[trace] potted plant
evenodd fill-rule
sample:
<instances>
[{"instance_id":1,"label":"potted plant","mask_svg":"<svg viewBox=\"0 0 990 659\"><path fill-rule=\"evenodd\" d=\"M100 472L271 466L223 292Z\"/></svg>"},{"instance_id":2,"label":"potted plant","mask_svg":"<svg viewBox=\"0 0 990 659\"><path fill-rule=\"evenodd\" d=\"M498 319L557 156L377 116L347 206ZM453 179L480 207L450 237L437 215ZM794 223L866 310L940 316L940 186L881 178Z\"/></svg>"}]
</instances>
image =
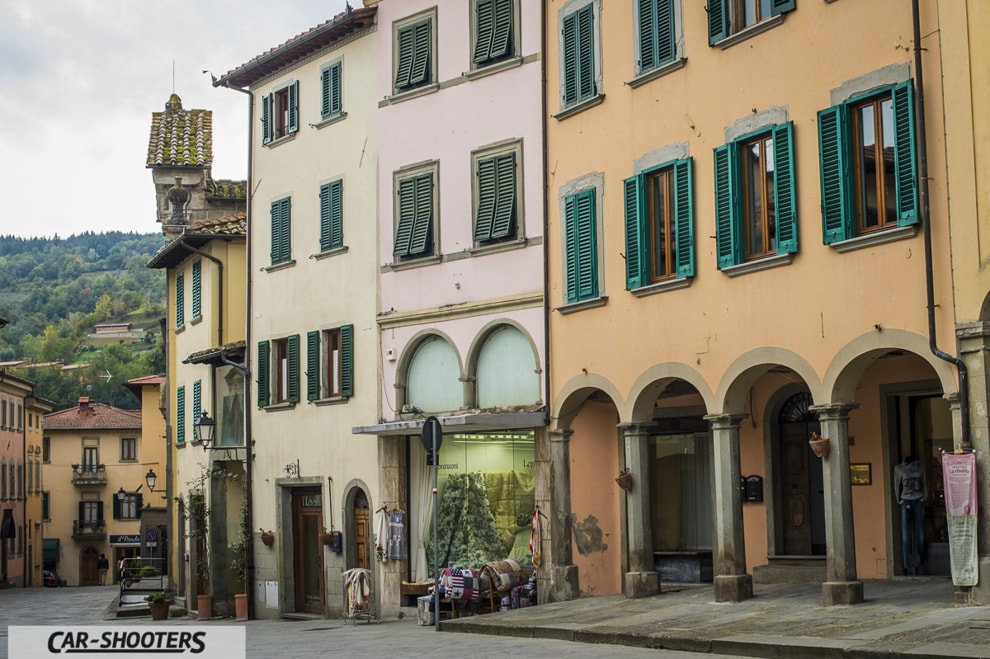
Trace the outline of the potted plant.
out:
<instances>
[{"instance_id":1,"label":"potted plant","mask_svg":"<svg viewBox=\"0 0 990 659\"><path fill-rule=\"evenodd\" d=\"M267 531L261 528L261 532L260 537L264 545L270 548L273 544L275 537L272 531Z\"/></svg>"},{"instance_id":2,"label":"potted plant","mask_svg":"<svg viewBox=\"0 0 990 659\"><path fill-rule=\"evenodd\" d=\"M149 609L151 614L152 620L164 620L168 618L169 608L173 600L164 592L151 592L144 598L148 603Z\"/></svg>"},{"instance_id":3,"label":"potted plant","mask_svg":"<svg viewBox=\"0 0 990 659\"><path fill-rule=\"evenodd\" d=\"M331 544L333 536L324 526L322 532L319 537L322 545L326 546Z\"/></svg>"}]
</instances>

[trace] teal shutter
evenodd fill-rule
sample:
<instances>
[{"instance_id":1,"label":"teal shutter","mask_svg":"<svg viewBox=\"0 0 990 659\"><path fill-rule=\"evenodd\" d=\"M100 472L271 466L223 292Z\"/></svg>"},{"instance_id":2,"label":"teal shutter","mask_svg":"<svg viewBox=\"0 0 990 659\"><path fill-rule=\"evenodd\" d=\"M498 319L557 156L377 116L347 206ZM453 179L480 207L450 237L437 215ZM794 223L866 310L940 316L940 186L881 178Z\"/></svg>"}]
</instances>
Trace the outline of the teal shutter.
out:
<instances>
[{"instance_id":1,"label":"teal shutter","mask_svg":"<svg viewBox=\"0 0 990 659\"><path fill-rule=\"evenodd\" d=\"M353 325L345 325L340 328L340 364L341 368L340 395L343 397L349 397L353 396L354 375L353 370L354 353L353 346Z\"/></svg>"},{"instance_id":2,"label":"teal shutter","mask_svg":"<svg viewBox=\"0 0 990 659\"><path fill-rule=\"evenodd\" d=\"M513 15L512 0L494 0L494 20L492 41L489 54L489 60L498 59L512 54L512 23Z\"/></svg>"},{"instance_id":3,"label":"teal shutter","mask_svg":"<svg viewBox=\"0 0 990 659\"><path fill-rule=\"evenodd\" d=\"M577 15L572 13L564 17L562 28L562 56L564 73L562 84L563 103L565 107L574 104L578 98L578 61L577 38L578 26Z\"/></svg>"},{"instance_id":4,"label":"teal shutter","mask_svg":"<svg viewBox=\"0 0 990 659\"><path fill-rule=\"evenodd\" d=\"M307 367L306 371L307 379L307 400L312 401L320 398L321 381L320 364L320 331L311 331L307 333Z\"/></svg>"},{"instance_id":5,"label":"teal shutter","mask_svg":"<svg viewBox=\"0 0 990 659\"><path fill-rule=\"evenodd\" d=\"M919 220L918 202L918 179L916 165L916 135L913 102L913 84L909 81L898 85L892 90L892 98L895 140L896 199L897 197L898 226L907 226L916 224Z\"/></svg>"},{"instance_id":6,"label":"teal shutter","mask_svg":"<svg viewBox=\"0 0 990 659\"><path fill-rule=\"evenodd\" d=\"M201 304L201 295L202 277L201 272L202 266L202 262L198 260L193 263L192 268L192 312L193 318L197 318L202 315Z\"/></svg>"},{"instance_id":7,"label":"teal shutter","mask_svg":"<svg viewBox=\"0 0 990 659\"><path fill-rule=\"evenodd\" d=\"M565 199L565 216L564 220L565 240L566 303L576 302L578 298L578 278L577 273L578 267L577 248L577 201L575 196L571 196Z\"/></svg>"},{"instance_id":8,"label":"teal shutter","mask_svg":"<svg viewBox=\"0 0 990 659\"><path fill-rule=\"evenodd\" d=\"M646 236L644 230L645 223L641 215L641 193L642 175L637 175L624 180L624 187L625 235L626 241L626 268L627 290L632 290L638 288L644 284L644 264L648 261L644 243Z\"/></svg>"},{"instance_id":9,"label":"teal shutter","mask_svg":"<svg viewBox=\"0 0 990 659\"><path fill-rule=\"evenodd\" d=\"M496 172L496 204L493 213L492 239L500 240L512 237L515 229L516 205L516 165L514 152L497 156L495 160Z\"/></svg>"},{"instance_id":10,"label":"teal shutter","mask_svg":"<svg viewBox=\"0 0 990 659\"><path fill-rule=\"evenodd\" d=\"M406 43L411 44L411 55L408 59L408 71L402 84L397 80L396 87L410 87L430 82L431 20L427 19L407 28L404 32L408 34L406 38ZM400 49L400 70L401 68L403 54Z\"/></svg>"},{"instance_id":11,"label":"teal shutter","mask_svg":"<svg viewBox=\"0 0 990 659\"><path fill-rule=\"evenodd\" d=\"M693 277L695 273L694 231L693 226L694 211L693 204L693 161L688 158L675 162L673 170L674 176L673 186L674 190L674 235L676 253L674 259L677 278Z\"/></svg>"},{"instance_id":12,"label":"teal shutter","mask_svg":"<svg viewBox=\"0 0 990 659\"><path fill-rule=\"evenodd\" d=\"M771 14L773 16L792 11L796 8L796 0L772 0Z\"/></svg>"},{"instance_id":13,"label":"teal shutter","mask_svg":"<svg viewBox=\"0 0 990 659\"><path fill-rule=\"evenodd\" d=\"M298 131L299 116L299 85L298 81L293 81L288 88L289 109L288 126L288 132L293 133Z\"/></svg>"},{"instance_id":14,"label":"teal shutter","mask_svg":"<svg viewBox=\"0 0 990 659\"><path fill-rule=\"evenodd\" d=\"M202 385L201 380L196 380L193 384L193 420L194 422L199 419L202 408Z\"/></svg>"},{"instance_id":15,"label":"teal shutter","mask_svg":"<svg viewBox=\"0 0 990 659\"><path fill-rule=\"evenodd\" d=\"M337 62L321 70L321 118L325 120L331 117L339 115L342 111L341 94L341 80L342 64Z\"/></svg>"},{"instance_id":16,"label":"teal shutter","mask_svg":"<svg viewBox=\"0 0 990 659\"><path fill-rule=\"evenodd\" d=\"M175 321L176 327L180 327L184 325L184 274L177 274L175 280Z\"/></svg>"},{"instance_id":17,"label":"teal shutter","mask_svg":"<svg viewBox=\"0 0 990 659\"><path fill-rule=\"evenodd\" d=\"M491 56L491 47L494 34L494 0L475 0L476 12L476 39L473 57L473 61L477 64L486 62Z\"/></svg>"},{"instance_id":18,"label":"teal shutter","mask_svg":"<svg viewBox=\"0 0 990 659\"><path fill-rule=\"evenodd\" d=\"M493 217L496 203L496 167L495 158L490 158L483 160L479 160L477 168L478 190L478 205L475 223L474 240L480 242L486 241L492 238Z\"/></svg>"},{"instance_id":19,"label":"teal shutter","mask_svg":"<svg viewBox=\"0 0 990 659\"><path fill-rule=\"evenodd\" d=\"M277 264L290 260L291 254L291 197L271 203L271 264Z\"/></svg>"},{"instance_id":20,"label":"teal shutter","mask_svg":"<svg viewBox=\"0 0 990 659\"><path fill-rule=\"evenodd\" d=\"M675 59L674 14L673 0L638 0L639 20L640 73L645 73Z\"/></svg>"},{"instance_id":21,"label":"teal shutter","mask_svg":"<svg viewBox=\"0 0 990 659\"><path fill-rule=\"evenodd\" d=\"M300 399L300 357L299 353L300 347L300 336L298 334L287 337L287 372L287 400L291 403L297 403Z\"/></svg>"},{"instance_id":22,"label":"teal shutter","mask_svg":"<svg viewBox=\"0 0 990 659\"><path fill-rule=\"evenodd\" d=\"M410 255L410 241L415 220L416 201L415 188L416 190L415 178L410 177L399 181L398 199L399 211L399 216L396 229L395 243L393 249L393 255L399 257Z\"/></svg>"},{"instance_id":23,"label":"teal shutter","mask_svg":"<svg viewBox=\"0 0 990 659\"><path fill-rule=\"evenodd\" d=\"M847 136L845 109L842 105L821 110L818 114L819 147L821 178L823 242L829 244L852 237L852 214L849 209L848 179L846 150Z\"/></svg>"},{"instance_id":24,"label":"teal shutter","mask_svg":"<svg viewBox=\"0 0 990 659\"><path fill-rule=\"evenodd\" d=\"M137 517L140 517L140 512L143 507L143 494L137 492L136 497L135 507L136 506Z\"/></svg>"},{"instance_id":25,"label":"teal shutter","mask_svg":"<svg viewBox=\"0 0 990 659\"><path fill-rule=\"evenodd\" d=\"M774 148L775 206L777 217L777 254L796 253L798 249L798 233L796 183L793 138L793 121L774 127L772 133Z\"/></svg>"},{"instance_id":26,"label":"teal shutter","mask_svg":"<svg viewBox=\"0 0 990 659\"><path fill-rule=\"evenodd\" d=\"M271 369L270 360L270 341L260 341L258 344L258 357L256 370L257 374L258 394L257 392L258 407L263 408L269 406L270 396L270 373Z\"/></svg>"},{"instance_id":27,"label":"teal shutter","mask_svg":"<svg viewBox=\"0 0 990 659\"><path fill-rule=\"evenodd\" d=\"M177 392L176 413L176 426L175 430L176 444L183 444L185 441L185 386L178 386L176 392Z\"/></svg>"},{"instance_id":28,"label":"teal shutter","mask_svg":"<svg viewBox=\"0 0 990 659\"><path fill-rule=\"evenodd\" d=\"M707 8L709 40L709 44L713 45L729 36L729 15L728 0L709 0Z\"/></svg>"},{"instance_id":29,"label":"teal shutter","mask_svg":"<svg viewBox=\"0 0 990 659\"><path fill-rule=\"evenodd\" d=\"M280 262L280 256L282 251L281 242L281 205L280 201L276 201L271 204L270 210L271 220L271 237L270 260L272 264L276 264Z\"/></svg>"},{"instance_id":30,"label":"teal shutter","mask_svg":"<svg viewBox=\"0 0 990 659\"><path fill-rule=\"evenodd\" d=\"M736 224L738 212L735 199L736 191L735 177L737 170L735 143L730 143L714 149L715 171L716 225L718 264L719 269L738 264L741 258L740 231Z\"/></svg>"},{"instance_id":31,"label":"teal shutter","mask_svg":"<svg viewBox=\"0 0 990 659\"><path fill-rule=\"evenodd\" d=\"M121 518L121 503L115 493L111 498L112 502L112 516L115 521Z\"/></svg>"},{"instance_id":32,"label":"teal shutter","mask_svg":"<svg viewBox=\"0 0 990 659\"><path fill-rule=\"evenodd\" d=\"M584 7L578 10L578 42L579 54L578 61L579 71L578 75L579 89L579 100L585 100L595 96L594 45L593 4L590 3Z\"/></svg>"},{"instance_id":33,"label":"teal shutter","mask_svg":"<svg viewBox=\"0 0 990 659\"><path fill-rule=\"evenodd\" d=\"M342 179L322 185L320 189L320 245L321 251L325 251L343 247L342 232Z\"/></svg>"},{"instance_id":34,"label":"teal shutter","mask_svg":"<svg viewBox=\"0 0 990 659\"><path fill-rule=\"evenodd\" d=\"M274 110L273 106L274 100L273 94L267 94L262 97L261 105L262 105L262 127L263 145L273 141L274 135L273 116Z\"/></svg>"},{"instance_id":35,"label":"teal shutter","mask_svg":"<svg viewBox=\"0 0 990 659\"><path fill-rule=\"evenodd\" d=\"M431 238L432 234L433 199L432 190L432 173L418 175L414 180L415 192L414 190L415 206L414 215L415 219L410 238L409 247L409 255L428 255L432 246Z\"/></svg>"},{"instance_id":36,"label":"teal shutter","mask_svg":"<svg viewBox=\"0 0 990 659\"><path fill-rule=\"evenodd\" d=\"M574 285L576 300L585 300L594 298L598 296L597 278L597 262L595 212L595 190L591 189L575 195L574 222L574 244L575 276L576 280Z\"/></svg>"},{"instance_id":37,"label":"teal shutter","mask_svg":"<svg viewBox=\"0 0 990 659\"><path fill-rule=\"evenodd\" d=\"M409 26L399 30L397 34L397 42L396 47L398 51L395 82L396 89L402 89L410 85L409 79L414 55L415 45L415 37L413 26Z\"/></svg>"}]
</instances>

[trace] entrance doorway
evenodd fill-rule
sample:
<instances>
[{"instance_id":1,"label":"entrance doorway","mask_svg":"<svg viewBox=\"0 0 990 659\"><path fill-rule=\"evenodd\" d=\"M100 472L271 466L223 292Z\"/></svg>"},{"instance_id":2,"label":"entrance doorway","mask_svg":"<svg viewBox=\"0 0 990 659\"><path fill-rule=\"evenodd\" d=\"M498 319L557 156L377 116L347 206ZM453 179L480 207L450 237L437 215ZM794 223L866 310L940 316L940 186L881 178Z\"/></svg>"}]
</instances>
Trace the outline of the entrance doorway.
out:
<instances>
[{"instance_id":1,"label":"entrance doorway","mask_svg":"<svg viewBox=\"0 0 990 659\"><path fill-rule=\"evenodd\" d=\"M82 551L80 565L80 586L94 586L99 585L97 566L97 561L100 553L92 546L86 548Z\"/></svg>"},{"instance_id":2,"label":"entrance doorway","mask_svg":"<svg viewBox=\"0 0 990 659\"><path fill-rule=\"evenodd\" d=\"M354 563L349 568L357 568L370 569L371 565L370 544L370 513L369 504L366 494L360 489L355 490L351 514L353 532L350 535L349 555Z\"/></svg>"},{"instance_id":3,"label":"entrance doorway","mask_svg":"<svg viewBox=\"0 0 990 659\"><path fill-rule=\"evenodd\" d=\"M801 392L788 399L782 407L778 417L778 455L777 466L779 474L778 505L781 517L780 554L790 556L826 555L823 470L820 460L816 458L809 447L808 440L812 432L821 432L817 413L811 411L812 398L809 392Z\"/></svg>"},{"instance_id":4,"label":"entrance doorway","mask_svg":"<svg viewBox=\"0 0 990 659\"><path fill-rule=\"evenodd\" d=\"M323 568L322 548L319 537L322 530L322 522L323 518L321 493L319 488L306 488L293 492L292 499L294 578L295 606L297 612L322 614L324 607Z\"/></svg>"}]
</instances>

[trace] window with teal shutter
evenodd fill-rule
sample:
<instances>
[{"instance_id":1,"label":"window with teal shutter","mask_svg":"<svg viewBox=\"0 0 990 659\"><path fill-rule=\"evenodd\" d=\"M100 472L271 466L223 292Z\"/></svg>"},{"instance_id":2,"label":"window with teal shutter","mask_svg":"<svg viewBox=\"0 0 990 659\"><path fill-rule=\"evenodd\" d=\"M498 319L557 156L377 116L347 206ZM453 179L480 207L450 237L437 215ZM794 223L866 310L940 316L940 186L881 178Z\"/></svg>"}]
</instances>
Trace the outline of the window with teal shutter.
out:
<instances>
[{"instance_id":1,"label":"window with teal shutter","mask_svg":"<svg viewBox=\"0 0 990 659\"><path fill-rule=\"evenodd\" d=\"M298 100L299 94L298 81L293 81L288 87L288 133L294 133L298 131Z\"/></svg>"},{"instance_id":2,"label":"window with teal shutter","mask_svg":"<svg viewBox=\"0 0 990 659\"><path fill-rule=\"evenodd\" d=\"M194 422L200 418L200 414L202 410L201 403L202 405L202 384L201 380L196 380L193 384L193 402L192 417Z\"/></svg>"},{"instance_id":3,"label":"window with teal shutter","mask_svg":"<svg viewBox=\"0 0 990 659\"><path fill-rule=\"evenodd\" d=\"M676 58L674 0L637 0L638 17L639 74L646 73L672 61Z\"/></svg>"},{"instance_id":4,"label":"window with teal shutter","mask_svg":"<svg viewBox=\"0 0 990 659\"><path fill-rule=\"evenodd\" d=\"M176 390L176 422L175 435L177 444L183 444L185 440L185 386L179 386Z\"/></svg>"},{"instance_id":5,"label":"window with teal shutter","mask_svg":"<svg viewBox=\"0 0 990 659\"><path fill-rule=\"evenodd\" d=\"M562 51L561 56L563 64L562 106L566 108L596 96L595 73L595 49L593 3L589 3L564 17L562 23Z\"/></svg>"},{"instance_id":6,"label":"window with teal shutter","mask_svg":"<svg viewBox=\"0 0 990 659\"><path fill-rule=\"evenodd\" d=\"M184 275L180 273L176 275L175 282L175 321L176 327L182 327L184 324Z\"/></svg>"},{"instance_id":7,"label":"window with teal shutter","mask_svg":"<svg viewBox=\"0 0 990 659\"><path fill-rule=\"evenodd\" d=\"M321 118L325 120L342 114L342 63L338 61L321 69Z\"/></svg>"},{"instance_id":8,"label":"window with teal shutter","mask_svg":"<svg viewBox=\"0 0 990 659\"><path fill-rule=\"evenodd\" d=\"M324 184L320 188L319 196L320 204L320 251L327 251L343 247L342 228L342 179Z\"/></svg>"},{"instance_id":9,"label":"window with teal shutter","mask_svg":"<svg viewBox=\"0 0 990 659\"><path fill-rule=\"evenodd\" d=\"M516 187L517 179L515 153L511 152L479 160L477 166L478 205L475 221L474 240L479 243L485 243L514 238L516 234L516 212L517 198Z\"/></svg>"},{"instance_id":10,"label":"window with teal shutter","mask_svg":"<svg viewBox=\"0 0 990 659\"><path fill-rule=\"evenodd\" d=\"M394 87L399 91L403 91L432 82L432 33L432 19L428 18L402 27L398 29L396 38L397 60L396 73Z\"/></svg>"},{"instance_id":11,"label":"window with teal shutter","mask_svg":"<svg viewBox=\"0 0 990 659\"><path fill-rule=\"evenodd\" d=\"M433 182L433 173L429 172L398 180L398 215L393 255L402 258L414 258L432 255L434 250L433 239L433 217L434 213Z\"/></svg>"},{"instance_id":12,"label":"window with teal shutter","mask_svg":"<svg viewBox=\"0 0 990 659\"><path fill-rule=\"evenodd\" d=\"M50 512L50 493L46 491L42 491L42 519L48 521L51 519Z\"/></svg>"},{"instance_id":13,"label":"window with teal shutter","mask_svg":"<svg viewBox=\"0 0 990 659\"><path fill-rule=\"evenodd\" d=\"M566 301L570 303L598 298L598 278L596 224L596 195L594 189L589 189L565 198L565 258L566 284Z\"/></svg>"},{"instance_id":14,"label":"window with teal shutter","mask_svg":"<svg viewBox=\"0 0 990 659\"><path fill-rule=\"evenodd\" d=\"M270 375L271 371L270 354L270 341L258 341L257 382L258 387L257 400L258 408L263 408L269 406L270 396Z\"/></svg>"},{"instance_id":15,"label":"window with teal shutter","mask_svg":"<svg viewBox=\"0 0 990 659\"><path fill-rule=\"evenodd\" d=\"M271 261L272 265L288 262L291 258L291 198L288 197L271 203Z\"/></svg>"},{"instance_id":16,"label":"window with teal shutter","mask_svg":"<svg viewBox=\"0 0 990 659\"><path fill-rule=\"evenodd\" d=\"M354 378L353 365L354 357L353 340L353 325L345 325L340 328L340 395L343 397L349 397L353 396Z\"/></svg>"},{"instance_id":17,"label":"window with teal shutter","mask_svg":"<svg viewBox=\"0 0 990 659\"><path fill-rule=\"evenodd\" d=\"M192 314L193 318L198 318L202 316L201 303L201 296L202 276L201 272L202 264L199 259L192 264Z\"/></svg>"},{"instance_id":18,"label":"window with teal shutter","mask_svg":"<svg viewBox=\"0 0 990 659\"><path fill-rule=\"evenodd\" d=\"M513 55L513 0L475 0L476 32L473 60L476 65L487 65Z\"/></svg>"},{"instance_id":19,"label":"window with teal shutter","mask_svg":"<svg viewBox=\"0 0 990 659\"><path fill-rule=\"evenodd\" d=\"M298 131L298 108L299 90L298 81L293 81L287 85L263 96L261 100L262 144L268 144Z\"/></svg>"},{"instance_id":20,"label":"window with teal shutter","mask_svg":"<svg viewBox=\"0 0 990 659\"><path fill-rule=\"evenodd\" d=\"M273 119L274 111L274 98L273 94L267 94L262 97L261 103L262 109L261 115L263 144L267 144L274 140L274 123Z\"/></svg>"},{"instance_id":21,"label":"window with teal shutter","mask_svg":"<svg viewBox=\"0 0 990 659\"><path fill-rule=\"evenodd\" d=\"M321 353L320 345L321 341L320 337L321 335L320 331L311 331L307 333L307 360L306 364L307 390L307 401L313 401L321 398L321 371L320 367Z\"/></svg>"},{"instance_id":22,"label":"window with teal shutter","mask_svg":"<svg viewBox=\"0 0 990 659\"><path fill-rule=\"evenodd\" d=\"M300 338L298 334L287 337L288 359L287 382L287 401L291 403L297 403L300 399Z\"/></svg>"},{"instance_id":23,"label":"window with teal shutter","mask_svg":"<svg viewBox=\"0 0 990 659\"><path fill-rule=\"evenodd\" d=\"M760 22L796 9L796 0L708 0L706 10L708 21L708 28L709 44L714 45L726 38Z\"/></svg>"}]
</instances>

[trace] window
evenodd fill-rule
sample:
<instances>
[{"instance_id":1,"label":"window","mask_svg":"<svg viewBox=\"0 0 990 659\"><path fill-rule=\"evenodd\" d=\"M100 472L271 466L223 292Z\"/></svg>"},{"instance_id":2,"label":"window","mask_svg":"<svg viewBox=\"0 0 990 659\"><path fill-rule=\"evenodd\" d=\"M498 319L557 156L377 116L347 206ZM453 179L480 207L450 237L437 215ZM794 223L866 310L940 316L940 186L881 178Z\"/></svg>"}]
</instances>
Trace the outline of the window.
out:
<instances>
[{"instance_id":1,"label":"window","mask_svg":"<svg viewBox=\"0 0 990 659\"><path fill-rule=\"evenodd\" d=\"M81 501L79 504L79 522L83 524L102 524L104 520L103 517L103 505L102 501Z\"/></svg>"},{"instance_id":2,"label":"window","mask_svg":"<svg viewBox=\"0 0 990 659\"><path fill-rule=\"evenodd\" d=\"M638 62L637 75L647 73L675 60L677 56L675 30L675 11L674 0L637 0L636 5L637 12L638 50Z\"/></svg>"},{"instance_id":3,"label":"window","mask_svg":"<svg viewBox=\"0 0 990 659\"><path fill-rule=\"evenodd\" d=\"M319 192L320 210L320 251L326 251L343 248L342 223L342 180L337 180L322 185Z\"/></svg>"},{"instance_id":4,"label":"window","mask_svg":"<svg viewBox=\"0 0 990 659\"><path fill-rule=\"evenodd\" d=\"M715 149L716 231L719 269L723 269L752 260L774 255L795 253L798 249L793 149L793 123L788 123L773 126L757 134L744 137Z\"/></svg>"},{"instance_id":5,"label":"window","mask_svg":"<svg viewBox=\"0 0 990 659\"><path fill-rule=\"evenodd\" d=\"M17 499L24 499L24 467L22 461L19 459L17 463Z\"/></svg>"},{"instance_id":6,"label":"window","mask_svg":"<svg viewBox=\"0 0 990 659\"><path fill-rule=\"evenodd\" d=\"M740 32L767 19L793 11L796 7L796 0L709 0L707 8L709 27L709 44L713 45L732 35Z\"/></svg>"},{"instance_id":7,"label":"window","mask_svg":"<svg viewBox=\"0 0 990 659\"><path fill-rule=\"evenodd\" d=\"M307 335L307 399L311 401L332 398L345 398L353 395L353 324L321 331L310 331Z\"/></svg>"},{"instance_id":8,"label":"window","mask_svg":"<svg viewBox=\"0 0 990 659\"><path fill-rule=\"evenodd\" d=\"M175 430L176 444L180 445L185 443L185 405L186 399L185 390L185 386L178 386L176 389L177 402L176 400L176 426Z\"/></svg>"},{"instance_id":9,"label":"window","mask_svg":"<svg viewBox=\"0 0 990 659\"><path fill-rule=\"evenodd\" d=\"M475 37L472 61L476 67L486 66L514 56L514 13L513 0L473 0Z\"/></svg>"},{"instance_id":10,"label":"window","mask_svg":"<svg viewBox=\"0 0 990 659\"><path fill-rule=\"evenodd\" d=\"M285 137L298 131L298 81L293 81L287 85L262 97L262 122L263 144L267 144Z\"/></svg>"},{"instance_id":11,"label":"window","mask_svg":"<svg viewBox=\"0 0 990 659\"><path fill-rule=\"evenodd\" d=\"M596 189L589 189L567 197L564 204L565 210L564 226L565 238L566 302L571 303L592 299L598 297L598 278L596 222Z\"/></svg>"},{"instance_id":12,"label":"window","mask_svg":"<svg viewBox=\"0 0 990 659\"><path fill-rule=\"evenodd\" d=\"M627 289L631 290L666 279L694 277L693 199L692 160L684 159L636 175L625 180L626 275Z\"/></svg>"},{"instance_id":13,"label":"window","mask_svg":"<svg viewBox=\"0 0 990 659\"><path fill-rule=\"evenodd\" d=\"M271 265L289 262L291 258L291 198L287 197L271 203Z\"/></svg>"},{"instance_id":14,"label":"window","mask_svg":"<svg viewBox=\"0 0 990 659\"><path fill-rule=\"evenodd\" d=\"M113 519L139 519L140 513L143 503L141 493L126 493L122 502L115 493L113 497Z\"/></svg>"},{"instance_id":15,"label":"window","mask_svg":"<svg viewBox=\"0 0 990 659\"><path fill-rule=\"evenodd\" d=\"M7 401L5 397L0 400L0 429L7 429Z\"/></svg>"},{"instance_id":16,"label":"window","mask_svg":"<svg viewBox=\"0 0 990 659\"><path fill-rule=\"evenodd\" d=\"M201 294L202 276L201 274L202 264L201 260L197 260L192 265L192 303L191 307L192 317L195 319L202 317L201 302Z\"/></svg>"},{"instance_id":17,"label":"window","mask_svg":"<svg viewBox=\"0 0 990 659\"><path fill-rule=\"evenodd\" d=\"M819 132L824 241L830 244L890 228L911 226L918 222L917 178L912 83L908 81L866 97L858 97L819 112Z\"/></svg>"},{"instance_id":18,"label":"window","mask_svg":"<svg viewBox=\"0 0 990 659\"><path fill-rule=\"evenodd\" d=\"M562 108L567 108L588 100L596 96L596 41L594 21L594 5L590 2L562 18L561 63L562 69L561 80Z\"/></svg>"},{"instance_id":19,"label":"window","mask_svg":"<svg viewBox=\"0 0 990 659\"><path fill-rule=\"evenodd\" d=\"M325 67L321 71L321 118L325 120L342 115L342 62L338 61Z\"/></svg>"},{"instance_id":20,"label":"window","mask_svg":"<svg viewBox=\"0 0 990 659\"><path fill-rule=\"evenodd\" d=\"M99 463L99 450L97 446L83 446L82 467L84 471L97 471Z\"/></svg>"},{"instance_id":21,"label":"window","mask_svg":"<svg viewBox=\"0 0 990 659\"><path fill-rule=\"evenodd\" d=\"M184 275L180 273L176 275L175 282L175 325L177 328L184 326Z\"/></svg>"},{"instance_id":22,"label":"window","mask_svg":"<svg viewBox=\"0 0 990 659\"><path fill-rule=\"evenodd\" d=\"M285 338L259 342L258 351L259 374L258 381L258 403L259 407L285 403L297 403L299 399L299 335L293 335Z\"/></svg>"},{"instance_id":23,"label":"window","mask_svg":"<svg viewBox=\"0 0 990 659\"><path fill-rule=\"evenodd\" d=\"M412 174L396 175L396 229L393 255L401 260L406 260L432 256L435 252L435 233L434 228L436 220L436 199L435 188L436 166L434 165L427 171L422 171Z\"/></svg>"},{"instance_id":24,"label":"window","mask_svg":"<svg viewBox=\"0 0 990 659\"><path fill-rule=\"evenodd\" d=\"M44 463L50 463L51 447L51 437L45 436L42 440L42 459Z\"/></svg>"},{"instance_id":25,"label":"window","mask_svg":"<svg viewBox=\"0 0 990 659\"><path fill-rule=\"evenodd\" d=\"M435 48L433 30L433 15L424 18L418 17L395 25L395 74L394 83L395 93L407 91L435 82Z\"/></svg>"},{"instance_id":26,"label":"window","mask_svg":"<svg viewBox=\"0 0 990 659\"><path fill-rule=\"evenodd\" d=\"M474 154L476 211L474 222L474 242L479 245L515 239L520 232L518 218L520 208L521 172L518 163L521 151L518 146L510 152Z\"/></svg>"},{"instance_id":27,"label":"window","mask_svg":"<svg viewBox=\"0 0 990 659\"><path fill-rule=\"evenodd\" d=\"M42 491L42 519L46 521L51 521L50 512L50 492L46 491Z\"/></svg>"},{"instance_id":28,"label":"window","mask_svg":"<svg viewBox=\"0 0 990 659\"><path fill-rule=\"evenodd\" d=\"M26 481L27 493L31 495L34 491L33 486L33 467L36 463L36 460L34 458L30 458L27 463L26 474Z\"/></svg>"},{"instance_id":29,"label":"window","mask_svg":"<svg viewBox=\"0 0 990 659\"><path fill-rule=\"evenodd\" d=\"M133 461L137 459L136 452L136 438L121 438L121 461Z\"/></svg>"},{"instance_id":30,"label":"window","mask_svg":"<svg viewBox=\"0 0 990 659\"><path fill-rule=\"evenodd\" d=\"M7 467L6 458L2 458L0 461L0 499L4 500L8 500L8 493L7 478L8 474Z\"/></svg>"},{"instance_id":31,"label":"window","mask_svg":"<svg viewBox=\"0 0 990 659\"><path fill-rule=\"evenodd\" d=\"M193 384L193 398L192 417L195 423L200 417L202 398L202 385L201 380L196 380Z\"/></svg>"}]
</instances>

